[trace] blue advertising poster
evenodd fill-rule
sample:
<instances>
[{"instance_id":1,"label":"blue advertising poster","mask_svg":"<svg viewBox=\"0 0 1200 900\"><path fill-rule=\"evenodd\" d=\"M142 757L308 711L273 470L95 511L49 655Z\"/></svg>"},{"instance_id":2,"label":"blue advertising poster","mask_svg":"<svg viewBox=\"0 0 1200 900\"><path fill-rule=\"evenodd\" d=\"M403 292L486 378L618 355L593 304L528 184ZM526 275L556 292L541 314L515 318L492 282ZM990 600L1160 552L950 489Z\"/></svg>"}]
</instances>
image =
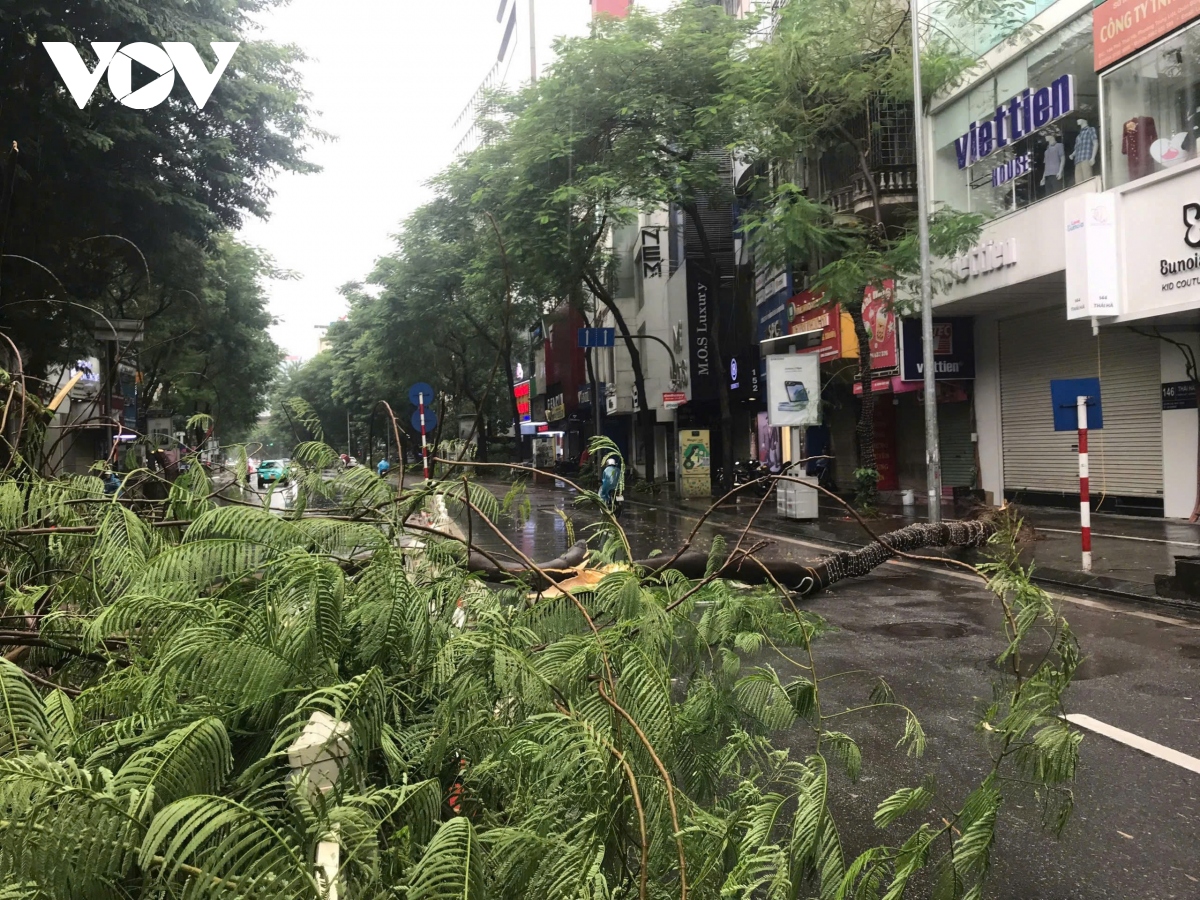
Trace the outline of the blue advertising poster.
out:
<instances>
[{"instance_id":1,"label":"blue advertising poster","mask_svg":"<svg viewBox=\"0 0 1200 900\"><path fill-rule=\"evenodd\" d=\"M952 318L933 318L935 374L935 380L970 380L975 378L975 360L973 330L973 320L968 317ZM906 381L922 381L924 377L923 348L920 319L904 319L901 323L901 380Z\"/></svg>"}]
</instances>

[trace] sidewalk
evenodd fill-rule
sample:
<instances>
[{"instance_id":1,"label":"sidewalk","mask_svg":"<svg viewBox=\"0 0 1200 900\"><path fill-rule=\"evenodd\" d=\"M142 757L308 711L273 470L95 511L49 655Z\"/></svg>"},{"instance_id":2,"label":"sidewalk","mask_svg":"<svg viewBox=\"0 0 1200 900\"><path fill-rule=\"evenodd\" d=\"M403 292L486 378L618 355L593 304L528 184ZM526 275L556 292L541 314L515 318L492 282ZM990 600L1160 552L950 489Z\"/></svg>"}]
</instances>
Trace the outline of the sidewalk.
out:
<instances>
[{"instance_id":1,"label":"sidewalk","mask_svg":"<svg viewBox=\"0 0 1200 900\"><path fill-rule=\"evenodd\" d=\"M1034 538L1025 552L1034 566L1035 580L1047 586L1066 587L1200 611L1200 603L1162 597L1155 590L1155 575L1173 575L1175 556L1200 556L1200 525L1158 519L1092 513L1093 563L1091 574L1082 571L1078 512L1029 506L1020 508L1026 524L1033 529ZM862 546L869 540L860 524L842 507L822 496L819 520L793 520L778 516L773 495L764 505L756 521L756 529L837 546ZM878 516L867 523L880 535L925 519L924 507L882 506ZM653 496L627 491L626 502L664 506L699 515L707 509L712 500L679 500L672 491ZM717 522L744 521L755 512L760 497L741 497L725 505L712 516ZM943 507L943 517L949 519L966 512L947 503Z\"/></svg>"}]
</instances>

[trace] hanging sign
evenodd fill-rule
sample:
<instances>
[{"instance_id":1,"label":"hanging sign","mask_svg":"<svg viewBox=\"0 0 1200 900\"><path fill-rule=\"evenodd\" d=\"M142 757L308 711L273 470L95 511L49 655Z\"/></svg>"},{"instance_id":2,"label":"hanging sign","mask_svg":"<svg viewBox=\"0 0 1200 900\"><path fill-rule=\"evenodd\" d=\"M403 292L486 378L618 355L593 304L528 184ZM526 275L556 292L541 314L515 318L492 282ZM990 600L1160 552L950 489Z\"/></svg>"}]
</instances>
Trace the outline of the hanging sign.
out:
<instances>
[{"instance_id":1,"label":"hanging sign","mask_svg":"<svg viewBox=\"0 0 1200 900\"><path fill-rule=\"evenodd\" d=\"M896 314L894 304L894 280L885 280L880 290L871 285L865 289L862 307L862 317L869 336L870 364L872 371L879 372L896 369L898 365L896 322Z\"/></svg>"},{"instance_id":2,"label":"hanging sign","mask_svg":"<svg viewBox=\"0 0 1200 900\"><path fill-rule=\"evenodd\" d=\"M975 378L975 365L973 320L968 317L933 319L935 380L967 380ZM918 382L924 379L923 345L920 319L906 319L901 322L902 350L901 381Z\"/></svg>"}]
</instances>

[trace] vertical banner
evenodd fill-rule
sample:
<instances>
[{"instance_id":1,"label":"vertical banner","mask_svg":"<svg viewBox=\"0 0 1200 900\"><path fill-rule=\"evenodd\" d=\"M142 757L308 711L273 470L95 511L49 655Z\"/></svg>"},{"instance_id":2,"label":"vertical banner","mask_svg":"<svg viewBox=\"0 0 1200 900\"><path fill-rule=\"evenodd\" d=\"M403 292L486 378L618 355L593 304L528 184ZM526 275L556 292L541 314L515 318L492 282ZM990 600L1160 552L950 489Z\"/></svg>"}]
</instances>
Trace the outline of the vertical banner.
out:
<instances>
[{"instance_id":1,"label":"vertical banner","mask_svg":"<svg viewBox=\"0 0 1200 900\"><path fill-rule=\"evenodd\" d=\"M717 305L700 273L700 266L696 264L687 264L688 337L690 366L691 396L693 401L710 400L717 396L711 344L712 329L716 326Z\"/></svg>"},{"instance_id":2,"label":"vertical banner","mask_svg":"<svg viewBox=\"0 0 1200 900\"><path fill-rule=\"evenodd\" d=\"M771 427L767 413L763 412L757 414L758 454L758 460L768 466L782 466L782 458L781 435L779 429Z\"/></svg>"},{"instance_id":3,"label":"vertical banner","mask_svg":"<svg viewBox=\"0 0 1200 900\"><path fill-rule=\"evenodd\" d=\"M1118 276L1115 196L1103 193L1090 193L1070 198L1064 202L1067 305L1067 319L1075 319L1116 315L1120 314Z\"/></svg>"},{"instance_id":4,"label":"vertical banner","mask_svg":"<svg viewBox=\"0 0 1200 900\"><path fill-rule=\"evenodd\" d=\"M685 498L711 497L711 446L709 429L702 430L684 430L679 432L679 443L681 482L681 495Z\"/></svg>"},{"instance_id":5,"label":"vertical banner","mask_svg":"<svg viewBox=\"0 0 1200 900\"><path fill-rule=\"evenodd\" d=\"M862 317L869 336L870 365L872 372L884 372L896 369L898 365L896 313L894 303L894 281L888 280L883 283L881 290L872 285L865 288L862 309Z\"/></svg>"},{"instance_id":6,"label":"vertical banner","mask_svg":"<svg viewBox=\"0 0 1200 900\"><path fill-rule=\"evenodd\" d=\"M775 427L790 427L820 424L820 365L818 353L807 353L774 355L767 358L768 414L770 424Z\"/></svg>"}]
</instances>

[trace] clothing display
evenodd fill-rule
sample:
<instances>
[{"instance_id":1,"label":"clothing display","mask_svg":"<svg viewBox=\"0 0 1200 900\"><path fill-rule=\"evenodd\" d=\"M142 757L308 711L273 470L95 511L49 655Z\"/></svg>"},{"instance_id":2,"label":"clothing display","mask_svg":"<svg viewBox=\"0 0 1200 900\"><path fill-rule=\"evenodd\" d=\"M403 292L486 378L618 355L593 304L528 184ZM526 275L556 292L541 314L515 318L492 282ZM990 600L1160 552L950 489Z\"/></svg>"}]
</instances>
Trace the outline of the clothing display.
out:
<instances>
[{"instance_id":1,"label":"clothing display","mask_svg":"<svg viewBox=\"0 0 1200 900\"><path fill-rule=\"evenodd\" d=\"M1077 166L1085 164L1089 165L1089 174L1085 177L1090 177L1090 171L1091 161L1095 158L1097 143L1097 133L1095 128L1091 126L1085 126L1079 133L1075 141L1072 154Z\"/></svg>"},{"instance_id":2,"label":"clothing display","mask_svg":"<svg viewBox=\"0 0 1200 900\"><path fill-rule=\"evenodd\" d=\"M1127 121L1123 128L1121 151L1127 158L1128 171L1130 180L1138 179L1154 172L1154 161L1150 153L1150 146L1158 138L1154 117L1140 116Z\"/></svg>"},{"instance_id":3,"label":"clothing display","mask_svg":"<svg viewBox=\"0 0 1200 900\"><path fill-rule=\"evenodd\" d=\"M1093 163L1089 161L1076 162L1075 169L1075 184L1081 183L1093 177Z\"/></svg>"},{"instance_id":4,"label":"clothing display","mask_svg":"<svg viewBox=\"0 0 1200 900\"><path fill-rule=\"evenodd\" d=\"M1057 142L1050 142L1044 151L1043 162L1044 173L1043 180L1056 179L1060 177L1064 168L1065 156L1063 145Z\"/></svg>"}]
</instances>

